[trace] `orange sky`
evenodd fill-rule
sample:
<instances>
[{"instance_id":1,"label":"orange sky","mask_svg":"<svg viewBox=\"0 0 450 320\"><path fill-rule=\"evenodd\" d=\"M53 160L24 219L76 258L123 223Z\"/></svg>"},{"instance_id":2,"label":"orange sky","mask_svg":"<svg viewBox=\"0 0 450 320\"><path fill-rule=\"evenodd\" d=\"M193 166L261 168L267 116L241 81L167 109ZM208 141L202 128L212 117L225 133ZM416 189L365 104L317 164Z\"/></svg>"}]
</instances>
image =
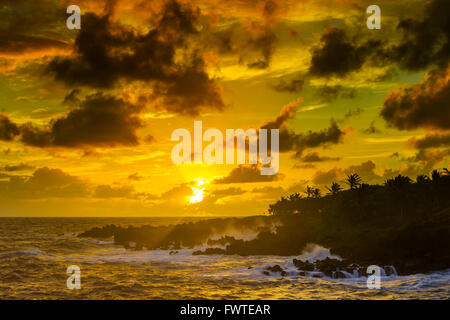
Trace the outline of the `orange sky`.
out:
<instances>
[{"instance_id":1,"label":"orange sky","mask_svg":"<svg viewBox=\"0 0 450 320\"><path fill-rule=\"evenodd\" d=\"M382 16L382 30L367 30L365 10L371 1L344 0L298 1L265 0L249 1L176 1L77 1L82 13L80 30L68 30L66 26L68 1L3 1L0 15L0 216L181 216L248 215L261 214L282 195L304 191L306 185L316 185L326 192L325 186L334 181L341 182L348 173L358 172L367 183L382 183L388 177L401 173L414 178L435 168L447 167L450 153L449 21L440 17L448 4L444 1L378 1ZM173 130L183 127L193 132L194 120L202 120L203 129L249 129L275 123L280 127L280 169L276 176L261 177L258 166L189 164L173 165L170 152L176 143L169 139Z\"/></svg>"}]
</instances>

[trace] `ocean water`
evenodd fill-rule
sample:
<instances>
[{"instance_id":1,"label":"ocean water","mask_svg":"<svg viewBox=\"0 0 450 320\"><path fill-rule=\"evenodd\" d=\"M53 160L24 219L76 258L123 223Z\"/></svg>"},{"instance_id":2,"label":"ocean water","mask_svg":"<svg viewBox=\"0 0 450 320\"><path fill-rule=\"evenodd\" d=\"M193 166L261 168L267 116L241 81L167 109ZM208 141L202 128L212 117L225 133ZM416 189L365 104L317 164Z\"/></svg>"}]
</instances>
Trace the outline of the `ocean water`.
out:
<instances>
[{"instance_id":1,"label":"ocean water","mask_svg":"<svg viewBox=\"0 0 450 320\"><path fill-rule=\"evenodd\" d=\"M121 226L150 224L155 225L164 225L196 220L192 218L0 218L0 299L450 299L450 269L424 274L382 277L380 290L368 290L365 277L342 279L299 277L292 263L293 258L314 260L332 256L327 249L316 245L308 252L291 257L273 256L192 256L194 250L182 249L175 255L166 250L132 251L114 245L112 240L99 240L75 237L79 233L94 227L113 223ZM81 290L68 290L66 284L67 277L66 270L69 265L78 265L81 270ZM266 266L278 264L289 273L284 277L274 273L265 276L262 272Z\"/></svg>"}]
</instances>

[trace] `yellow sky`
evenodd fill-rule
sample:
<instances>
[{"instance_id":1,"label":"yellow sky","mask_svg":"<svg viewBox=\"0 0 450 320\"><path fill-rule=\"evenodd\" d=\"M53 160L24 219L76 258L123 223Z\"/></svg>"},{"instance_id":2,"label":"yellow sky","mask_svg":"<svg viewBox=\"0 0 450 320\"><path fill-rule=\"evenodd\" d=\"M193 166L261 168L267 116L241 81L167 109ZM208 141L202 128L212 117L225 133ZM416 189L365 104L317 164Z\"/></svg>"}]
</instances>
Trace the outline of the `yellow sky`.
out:
<instances>
[{"instance_id":1,"label":"yellow sky","mask_svg":"<svg viewBox=\"0 0 450 320\"><path fill-rule=\"evenodd\" d=\"M358 172L367 183L382 183L387 177L400 173L414 176L448 166L448 103L441 104L441 93L449 88L447 62L440 57L426 56L421 66L408 64L407 57L419 48L410 47L407 54L398 54L413 34L396 26L407 17L421 22L432 21L423 1L378 1L382 14L382 29L369 31L366 27L368 1L307 1L258 0L254 2L209 0L201 1L79 1L81 13L81 30L67 30L66 1L39 0L30 4L25 1L7 2L0 10L0 216L163 216L248 215L261 214L282 195L304 191L306 185L316 185L326 192L325 186L334 181L341 182L348 172ZM254 174L258 167L226 164L172 164L171 151L175 144L170 138L174 129L183 128L193 131L194 120L202 120L204 130L215 127L220 130L257 128L281 118L279 125L286 135L281 137L280 169L278 175L263 180ZM444 142L420 148L415 142L429 136L440 136ZM284 119L282 108L299 99L303 101Z\"/></svg>"}]
</instances>

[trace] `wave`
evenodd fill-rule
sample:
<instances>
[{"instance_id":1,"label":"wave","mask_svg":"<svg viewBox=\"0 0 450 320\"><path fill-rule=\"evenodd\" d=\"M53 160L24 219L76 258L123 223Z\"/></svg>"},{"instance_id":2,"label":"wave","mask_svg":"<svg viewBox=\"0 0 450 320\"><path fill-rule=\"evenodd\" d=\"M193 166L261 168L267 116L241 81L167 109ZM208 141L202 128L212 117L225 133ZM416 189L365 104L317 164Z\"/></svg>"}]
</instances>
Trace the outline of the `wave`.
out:
<instances>
[{"instance_id":1,"label":"wave","mask_svg":"<svg viewBox=\"0 0 450 320\"><path fill-rule=\"evenodd\" d=\"M25 250L21 250L9 251L0 253L1 258L2 257L21 256L51 256L47 252L36 249L23 249Z\"/></svg>"}]
</instances>

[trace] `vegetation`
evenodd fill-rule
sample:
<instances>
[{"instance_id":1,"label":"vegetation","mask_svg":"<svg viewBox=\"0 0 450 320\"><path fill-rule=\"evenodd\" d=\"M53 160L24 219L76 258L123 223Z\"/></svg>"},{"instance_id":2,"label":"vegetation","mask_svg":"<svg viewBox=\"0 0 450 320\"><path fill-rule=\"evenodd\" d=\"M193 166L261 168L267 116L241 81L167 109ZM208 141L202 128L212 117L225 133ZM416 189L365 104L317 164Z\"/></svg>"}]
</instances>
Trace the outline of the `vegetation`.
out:
<instances>
[{"instance_id":1,"label":"vegetation","mask_svg":"<svg viewBox=\"0 0 450 320\"><path fill-rule=\"evenodd\" d=\"M450 267L450 172L445 168L442 172L434 170L430 178L424 175L418 176L415 182L408 177L400 175L385 181L384 185L372 185L364 184L358 174L352 174L347 177L348 190L342 190L339 184L335 182L328 188L329 193L322 197L314 198L301 196L282 198L269 207L269 214L281 218L283 226L279 228L276 237L279 242L283 234L291 234L296 229L296 239L318 243L330 247L334 253L363 262L378 264L395 264L403 273L422 272Z\"/></svg>"},{"instance_id":2,"label":"vegetation","mask_svg":"<svg viewBox=\"0 0 450 320\"><path fill-rule=\"evenodd\" d=\"M426 176L418 176L415 182L408 177L400 175L388 180L382 185L371 185L363 183L361 177L356 173L348 175L346 182L350 188L345 190L335 181L327 188L329 193L323 196L318 188L307 186L304 195L297 193L282 198L270 206L266 217L215 219L173 226L157 227L145 226L138 228L105 227L88 231L80 236L101 237L113 235L116 243L126 246L132 241L136 243L135 248L145 247L149 249L160 248L177 249L181 247L192 247L207 242L212 245L221 244L227 248L210 248L194 254L281 255L298 255L308 243L316 243L330 248L333 253L364 265L394 265L400 274L406 274L446 269L450 267L450 175L448 169L441 171L433 171L430 178ZM249 230L251 227L257 232L257 238L247 241L227 236L212 241L211 238L232 229ZM277 224L276 230L270 227Z\"/></svg>"}]
</instances>

